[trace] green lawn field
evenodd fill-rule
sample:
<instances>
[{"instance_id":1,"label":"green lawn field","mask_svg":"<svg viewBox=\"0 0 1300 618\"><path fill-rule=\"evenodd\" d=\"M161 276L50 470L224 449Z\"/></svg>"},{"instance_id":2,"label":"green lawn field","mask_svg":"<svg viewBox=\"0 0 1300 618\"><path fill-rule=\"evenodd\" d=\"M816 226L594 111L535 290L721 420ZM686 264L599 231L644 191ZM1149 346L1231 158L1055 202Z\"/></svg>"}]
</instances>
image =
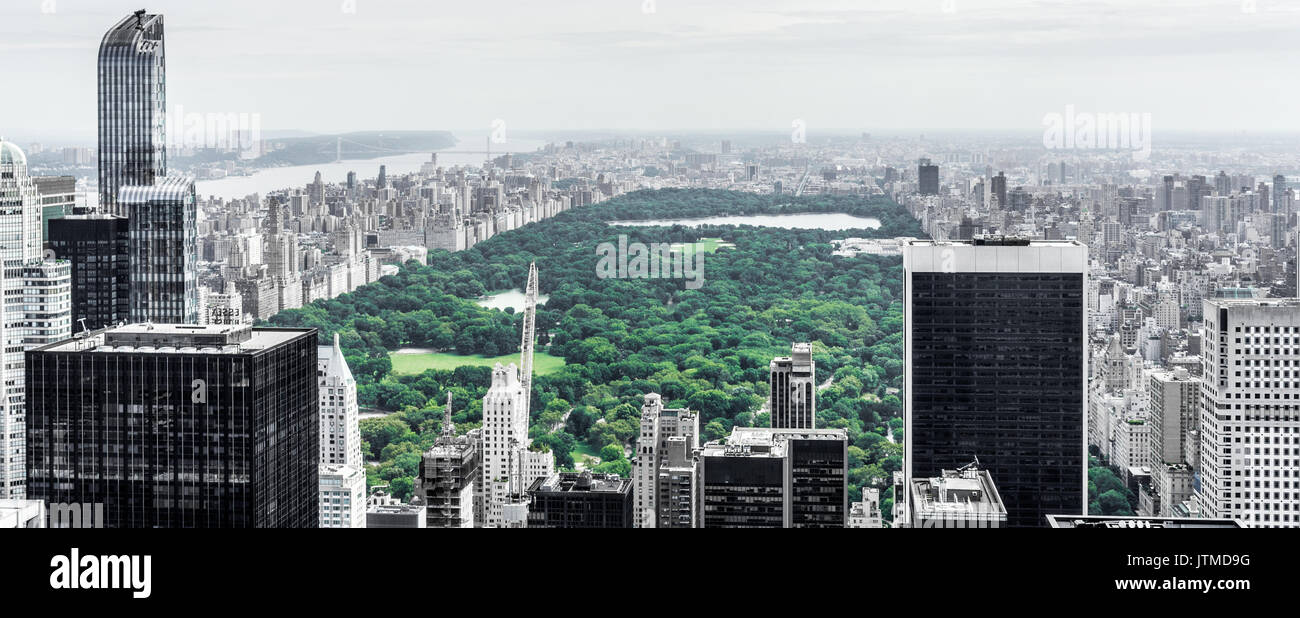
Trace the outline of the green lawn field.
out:
<instances>
[{"instance_id":1,"label":"green lawn field","mask_svg":"<svg viewBox=\"0 0 1300 618\"><path fill-rule=\"evenodd\" d=\"M512 363L518 364L520 360L518 353L491 357L479 355L459 355L448 353L431 353L399 354L389 352L393 372L403 374L418 374L428 369L443 370L451 370L461 366L493 366L499 362L505 365ZM565 359L538 352L534 356L534 371L536 375L544 375L557 371L565 365Z\"/></svg>"}]
</instances>

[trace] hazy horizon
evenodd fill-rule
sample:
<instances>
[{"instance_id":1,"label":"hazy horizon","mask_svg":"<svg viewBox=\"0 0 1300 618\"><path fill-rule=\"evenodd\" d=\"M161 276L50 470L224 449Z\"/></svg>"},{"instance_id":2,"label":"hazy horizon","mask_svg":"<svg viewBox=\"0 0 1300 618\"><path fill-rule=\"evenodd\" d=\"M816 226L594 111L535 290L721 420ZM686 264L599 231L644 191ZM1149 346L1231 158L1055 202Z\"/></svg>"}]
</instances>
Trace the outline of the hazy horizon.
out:
<instances>
[{"instance_id":1,"label":"hazy horizon","mask_svg":"<svg viewBox=\"0 0 1300 618\"><path fill-rule=\"evenodd\" d=\"M990 132L1041 134L1043 116L1072 107L1088 113L1150 113L1153 132L1283 136L1300 128L1288 102L1300 96L1286 60L1300 49L1300 6L1265 0L1082 1L1018 0L809 0L792 10L766 0L583 0L549 3L509 1L488 5L404 0L340 0L201 3L190 1L47 0L0 7L0 48L15 59L4 68L4 82L26 96L6 97L0 112L0 135L23 140L94 140L95 131L95 56L104 31L137 8L165 15L169 113L180 106L188 113L258 113L264 131L330 133L369 130L448 130L465 139L487 134L492 120L503 119L510 131L524 133L789 133L792 121L803 121L810 141L831 133Z\"/></svg>"}]
</instances>

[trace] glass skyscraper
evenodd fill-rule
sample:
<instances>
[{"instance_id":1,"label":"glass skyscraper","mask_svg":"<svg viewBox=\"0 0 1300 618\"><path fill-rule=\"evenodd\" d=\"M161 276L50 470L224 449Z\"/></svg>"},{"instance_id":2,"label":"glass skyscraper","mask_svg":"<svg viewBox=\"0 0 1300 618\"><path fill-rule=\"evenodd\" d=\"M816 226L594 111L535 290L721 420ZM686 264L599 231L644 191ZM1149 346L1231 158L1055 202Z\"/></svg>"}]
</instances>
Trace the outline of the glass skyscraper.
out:
<instances>
[{"instance_id":1,"label":"glass skyscraper","mask_svg":"<svg viewBox=\"0 0 1300 618\"><path fill-rule=\"evenodd\" d=\"M317 335L315 329L255 329L243 324L208 326L135 324L91 333L28 351L25 377L30 386L27 442L30 497L56 503L103 504L104 528L241 528L318 527L318 492L319 408L317 378Z\"/></svg>"},{"instance_id":2,"label":"glass skyscraper","mask_svg":"<svg viewBox=\"0 0 1300 618\"><path fill-rule=\"evenodd\" d=\"M166 176L165 119L166 115L163 25L163 17L140 10L122 20L105 34L98 54L98 104L99 202L102 209L113 214L127 215L117 204L119 188L126 185L151 185Z\"/></svg>"},{"instance_id":3,"label":"glass skyscraper","mask_svg":"<svg viewBox=\"0 0 1300 618\"><path fill-rule=\"evenodd\" d=\"M197 262L198 256L196 195L193 180L188 178L169 177L152 186L122 186L118 205L129 212L130 321L175 324L196 324L198 320Z\"/></svg>"},{"instance_id":4,"label":"glass skyscraper","mask_svg":"<svg viewBox=\"0 0 1300 618\"><path fill-rule=\"evenodd\" d=\"M989 473L1006 506L1009 527L1044 527L1047 514L1083 514L1086 510L1086 304L1087 248L1075 242L991 238L964 242L913 241L904 250L905 320L905 487L910 487L912 478L937 477L978 460L980 468Z\"/></svg>"}]
</instances>

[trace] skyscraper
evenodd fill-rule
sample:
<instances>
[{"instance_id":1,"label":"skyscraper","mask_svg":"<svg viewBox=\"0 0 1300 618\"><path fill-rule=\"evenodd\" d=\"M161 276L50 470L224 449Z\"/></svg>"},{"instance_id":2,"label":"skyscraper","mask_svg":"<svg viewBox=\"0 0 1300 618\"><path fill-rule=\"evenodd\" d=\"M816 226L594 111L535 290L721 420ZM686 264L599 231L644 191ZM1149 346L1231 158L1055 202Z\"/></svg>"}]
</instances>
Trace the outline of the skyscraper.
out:
<instances>
[{"instance_id":1,"label":"skyscraper","mask_svg":"<svg viewBox=\"0 0 1300 618\"><path fill-rule=\"evenodd\" d=\"M339 464L362 468L364 464L360 449L359 413L356 382L344 356L339 341L339 335L335 332L332 346L319 346L317 372L320 392L320 420L321 434L319 463L323 464Z\"/></svg>"},{"instance_id":2,"label":"skyscraper","mask_svg":"<svg viewBox=\"0 0 1300 618\"><path fill-rule=\"evenodd\" d=\"M794 428L811 429L816 427L816 400L815 363L811 357L811 347L809 343L793 343L791 356L774 358L770 363L769 371L770 375L768 405L770 416L770 428Z\"/></svg>"},{"instance_id":3,"label":"skyscraper","mask_svg":"<svg viewBox=\"0 0 1300 618\"><path fill-rule=\"evenodd\" d=\"M99 202L101 208L113 214L128 215L117 203L119 188L130 185L149 186L167 176L165 118L166 110L163 17L140 10L119 22L103 36L98 56L98 94Z\"/></svg>"},{"instance_id":4,"label":"skyscraper","mask_svg":"<svg viewBox=\"0 0 1300 618\"><path fill-rule=\"evenodd\" d=\"M686 408L664 408L660 394L650 393L644 396L635 456L632 465L634 484L634 528L688 528L694 526L694 508L692 497L694 493L695 471L694 452L699 446L699 416Z\"/></svg>"},{"instance_id":5,"label":"skyscraper","mask_svg":"<svg viewBox=\"0 0 1300 618\"><path fill-rule=\"evenodd\" d=\"M937 195L939 191L939 169L937 165L933 165L929 159L920 159L918 163L918 192L922 195Z\"/></svg>"},{"instance_id":6,"label":"skyscraper","mask_svg":"<svg viewBox=\"0 0 1300 618\"><path fill-rule=\"evenodd\" d=\"M482 462L479 450L482 430L475 429L462 436L457 436L452 418L452 399L449 391L440 434L432 447L423 454L415 482L414 494L423 500L426 510L427 528L473 528L477 523L475 499L482 491Z\"/></svg>"},{"instance_id":7,"label":"skyscraper","mask_svg":"<svg viewBox=\"0 0 1300 618\"><path fill-rule=\"evenodd\" d=\"M1294 472L1300 464L1300 418L1297 414L1300 385L1294 370L1300 362L1300 299L1281 299L1207 299L1203 301L1202 350L1203 372L1199 418L1199 462L1195 500L1204 517L1237 519L1248 527L1300 527L1300 511L1295 510L1300 483Z\"/></svg>"},{"instance_id":8,"label":"skyscraper","mask_svg":"<svg viewBox=\"0 0 1300 618\"><path fill-rule=\"evenodd\" d=\"M998 208L1005 208L1007 205L1007 179L1004 172L1000 171L997 176L992 177L991 182L991 197L995 200L993 205Z\"/></svg>"},{"instance_id":9,"label":"skyscraper","mask_svg":"<svg viewBox=\"0 0 1300 618\"><path fill-rule=\"evenodd\" d=\"M146 186L127 185L119 188L118 207L129 214L130 321L178 324L198 324L197 263L198 259L196 195L192 178L168 177L157 184Z\"/></svg>"},{"instance_id":10,"label":"skyscraper","mask_svg":"<svg viewBox=\"0 0 1300 618\"><path fill-rule=\"evenodd\" d=\"M72 324L77 331L99 329L127 322L130 315L129 227L127 218L104 213L80 214L49 221L49 246L54 255L71 263L72 311Z\"/></svg>"},{"instance_id":11,"label":"skyscraper","mask_svg":"<svg viewBox=\"0 0 1300 618\"><path fill-rule=\"evenodd\" d=\"M57 503L104 503L105 527L318 527L318 414L315 330L212 326L134 324L44 345L27 353L26 379L29 389L28 472L31 496Z\"/></svg>"},{"instance_id":12,"label":"skyscraper","mask_svg":"<svg viewBox=\"0 0 1300 618\"><path fill-rule=\"evenodd\" d=\"M531 442L528 431L533 359L536 305L538 294L537 266L532 263L526 288L520 365L503 366L498 362L493 370L492 384L483 400L483 415L481 452L483 460L482 473L483 511L486 527L524 527L527 523L526 490L536 478L550 476L554 471L554 456L548 452L534 452L529 449Z\"/></svg>"},{"instance_id":13,"label":"skyscraper","mask_svg":"<svg viewBox=\"0 0 1300 618\"><path fill-rule=\"evenodd\" d=\"M25 349L65 338L71 333L71 299L70 264L65 260L43 258L39 193L28 173L26 156L16 145L0 140L0 264L0 341L3 345L0 391L0 499L23 499L26 493L24 444L26 427L23 367Z\"/></svg>"},{"instance_id":14,"label":"skyscraper","mask_svg":"<svg viewBox=\"0 0 1300 618\"><path fill-rule=\"evenodd\" d=\"M1045 514L1081 514L1086 508L1086 306L1087 249L1076 242L980 237L971 242L912 241L904 250L905 326L905 486L910 487L912 478L939 477L945 469L957 469L977 458L999 490L1012 528L1046 526Z\"/></svg>"}]
</instances>

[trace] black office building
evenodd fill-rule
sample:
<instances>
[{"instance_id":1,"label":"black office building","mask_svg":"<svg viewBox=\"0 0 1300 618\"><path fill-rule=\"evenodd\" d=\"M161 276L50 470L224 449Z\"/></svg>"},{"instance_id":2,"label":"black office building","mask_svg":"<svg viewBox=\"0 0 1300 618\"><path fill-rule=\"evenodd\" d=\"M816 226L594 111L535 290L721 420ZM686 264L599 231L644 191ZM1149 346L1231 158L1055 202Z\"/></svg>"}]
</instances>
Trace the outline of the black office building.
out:
<instances>
[{"instance_id":1,"label":"black office building","mask_svg":"<svg viewBox=\"0 0 1300 618\"><path fill-rule=\"evenodd\" d=\"M559 473L546 478L536 479L528 489L529 501L528 528L633 528L633 502L632 479L613 474L595 474L585 471L580 473Z\"/></svg>"},{"instance_id":2,"label":"black office building","mask_svg":"<svg viewBox=\"0 0 1300 618\"><path fill-rule=\"evenodd\" d=\"M905 250L905 474L909 478L937 477L946 469L957 469L977 458L981 468L989 472L1004 501L1010 527L1045 527L1047 514L1078 514L1086 511L1086 341L1085 332L1086 247L1070 242L977 237L973 242L912 242Z\"/></svg>"},{"instance_id":3,"label":"black office building","mask_svg":"<svg viewBox=\"0 0 1300 618\"><path fill-rule=\"evenodd\" d=\"M841 429L793 429L737 427L727 439L706 444L697 457L696 527L715 528L842 528L846 525L849 506L847 495L847 434Z\"/></svg>"},{"instance_id":4,"label":"black office building","mask_svg":"<svg viewBox=\"0 0 1300 618\"><path fill-rule=\"evenodd\" d=\"M56 503L102 504L106 528L243 528L318 527L318 442L317 341L315 329L279 329L229 325L209 326L133 324L35 348L26 353L28 497Z\"/></svg>"},{"instance_id":5,"label":"black office building","mask_svg":"<svg viewBox=\"0 0 1300 618\"><path fill-rule=\"evenodd\" d=\"M84 329L96 330L128 321L130 306L128 247L128 218L105 214L88 215L72 215L49 221L49 245L56 258L70 260L72 277L72 320L73 332L81 332L83 328L79 321L84 319Z\"/></svg>"},{"instance_id":6,"label":"black office building","mask_svg":"<svg viewBox=\"0 0 1300 618\"><path fill-rule=\"evenodd\" d=\"M930 159L920 159L918 166L918 190L921 195L937 195L939 192L939 166L931 164Z\"/></svg>"}]
</instances>

